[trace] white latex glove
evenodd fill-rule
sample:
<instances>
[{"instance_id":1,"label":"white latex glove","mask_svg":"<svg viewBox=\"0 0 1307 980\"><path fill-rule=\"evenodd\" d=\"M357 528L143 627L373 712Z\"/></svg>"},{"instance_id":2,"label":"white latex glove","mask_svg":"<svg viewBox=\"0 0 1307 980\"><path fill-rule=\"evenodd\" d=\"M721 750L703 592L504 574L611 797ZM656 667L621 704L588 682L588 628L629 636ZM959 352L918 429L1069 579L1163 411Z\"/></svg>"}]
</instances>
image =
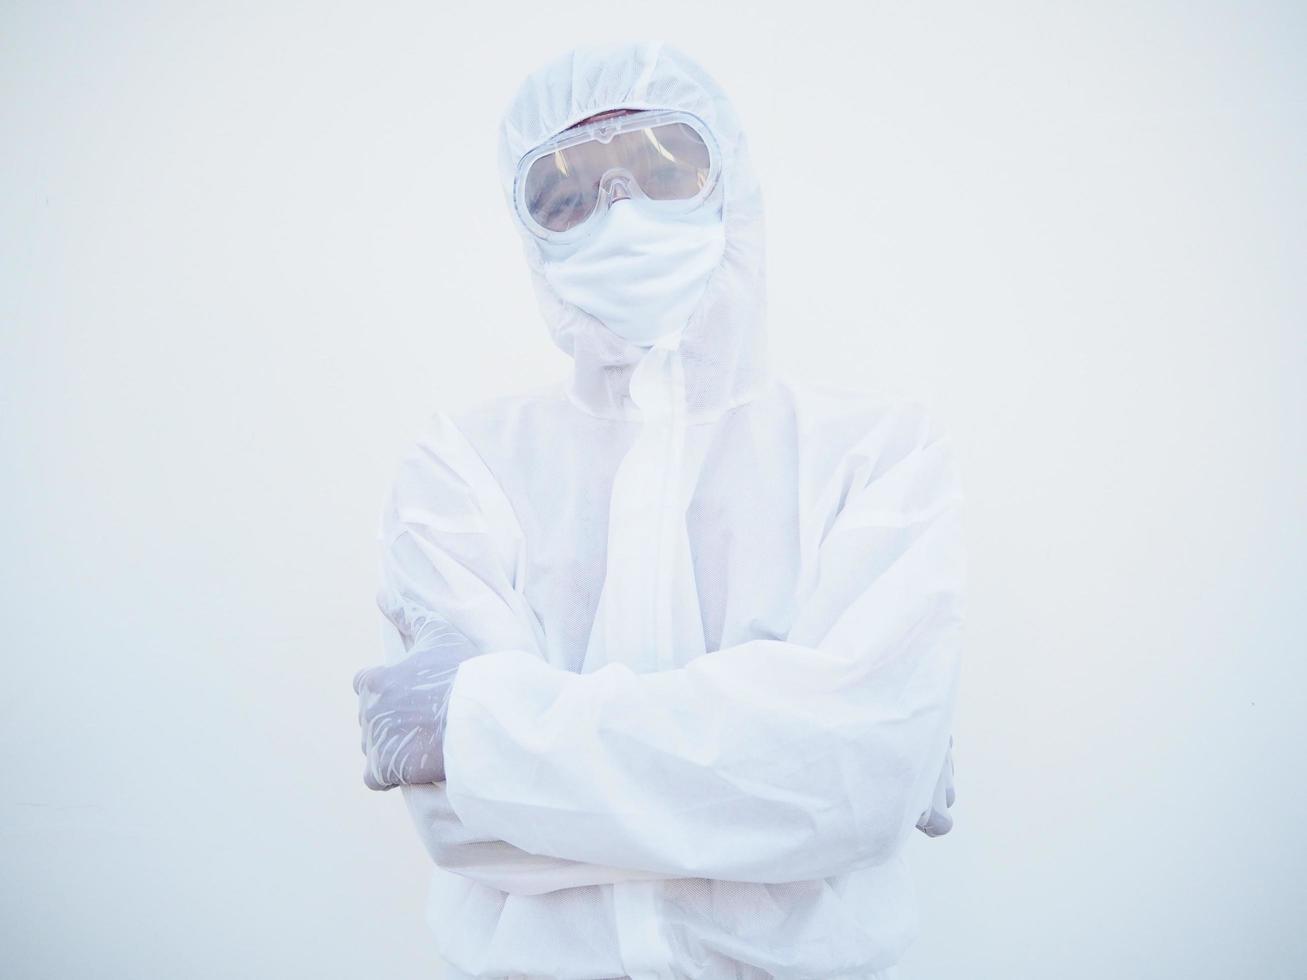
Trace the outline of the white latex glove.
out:
<instances>
[{"instance_id":1,"label":"white latex glove","mask_svg":"<svg viewBox=\"0 0 1307 980\"><path fill-rule=\"evenodd\" d=\"M952 828L954 822L949 810L955 802L954 771L952 752L953 741L950 736L948 752L935 787L930 809L923 813L917 823L916 827L929 837L937 837L948 833Z\"/></svg>"},{"instance_id":2,"label":"white latex glove","mask_svg":"<svg viewBox=\"0 0 1307 980\"><path fill-rule=\"evenodd\" d=\"M399 785L431 784L445 780L443 743L449 696L460 664L482 652L460 633L446 624L431 624L414 641L409 655L401 662L359 670L352 683L359 698L359 716L362 750L366 757L364 783L373 790L387 790Z\"/></svg>"}]
</instances>

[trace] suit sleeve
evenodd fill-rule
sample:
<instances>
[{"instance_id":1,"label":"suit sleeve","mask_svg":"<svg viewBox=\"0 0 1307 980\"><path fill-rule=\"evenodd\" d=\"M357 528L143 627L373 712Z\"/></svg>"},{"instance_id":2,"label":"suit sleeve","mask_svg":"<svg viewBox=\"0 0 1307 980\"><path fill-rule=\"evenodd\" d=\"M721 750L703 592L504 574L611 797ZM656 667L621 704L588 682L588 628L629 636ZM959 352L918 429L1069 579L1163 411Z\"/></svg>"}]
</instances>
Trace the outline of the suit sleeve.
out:
<instances>
[{"instance_id":1,"label":"suit sleeve","mask_svg":"<svg viewBox=\"0 0 1307 980\"><path fill-rule=\"evenodd\" d=\"M561 671L523 652L507 651L472 660L461 668L451 696L447 735L448 800L463 820L534 854L683 876L775 883L827 877L894 857L930 802L946 757L959 664L963 587L960 497L948 443L922 419L892 453L881 452L838 492L839 505L820 515L815 567L787 639L749 641L702 655L678 669L640 675L617 663L584 675Z\"/></svg>"},{"instance_id":2,"label":"suit sleeve","mask_svg":"<svg viewBox=\"0 0 1307 980\"><path fill-rule=\"evenodd\" d=\"M381 583L375 598L384 617L382 642L387 663L409 656L432 620L455 627L485 652L510 651L534 663L544 663L543 631L519 587L523 544L521 530L506 498L476 453L448 417L437 415L413 448L402 458L385 504L378 534L381 551ZM400 787L427 854L440 867L509 893L530 895L574 887L667 876L531 853L461 820L449 804L445 784Z\"/></svg>"}]
</instances>

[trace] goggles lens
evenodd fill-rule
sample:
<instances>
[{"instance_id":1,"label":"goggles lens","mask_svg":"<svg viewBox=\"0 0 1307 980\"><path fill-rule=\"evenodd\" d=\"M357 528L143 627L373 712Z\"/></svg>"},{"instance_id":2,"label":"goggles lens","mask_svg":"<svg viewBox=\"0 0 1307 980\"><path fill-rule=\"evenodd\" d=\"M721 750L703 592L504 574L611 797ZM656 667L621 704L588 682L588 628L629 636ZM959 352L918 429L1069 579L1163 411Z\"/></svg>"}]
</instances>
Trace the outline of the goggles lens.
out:
<instances>
[{"instance_id":1,"label":"goggles lens","mask_svg":"<svg viewBox=\"0 0 1307 980\"><path fill-rule=\"evenodd\" d=\"M588 219L598 205L606 177L617 173L632 180L647 199L663 201L691 201L706 190L712 173L712 152L696 128L684 122L668 122L620 131L605 139L602 134L576 141L569 140L535 158L526 171L522 200L532 220L547 231L566 232Z\"/></svg>"}]
</instances>

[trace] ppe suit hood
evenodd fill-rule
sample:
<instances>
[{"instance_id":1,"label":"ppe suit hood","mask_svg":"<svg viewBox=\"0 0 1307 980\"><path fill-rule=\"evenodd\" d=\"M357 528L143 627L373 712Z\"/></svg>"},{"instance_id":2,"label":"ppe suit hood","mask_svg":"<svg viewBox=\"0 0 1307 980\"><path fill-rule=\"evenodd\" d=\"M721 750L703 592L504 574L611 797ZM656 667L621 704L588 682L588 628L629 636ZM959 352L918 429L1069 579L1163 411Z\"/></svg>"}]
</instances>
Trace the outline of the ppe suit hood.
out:
<instances>
[{"instance_id":1,"label":"ppe suit hood","mask_svg":"<svg viewBox=\"0 0 1307 980\"><path fill-rule=\"evenodd\" d=\"M693 113L714 135L720 152L725 247L723 257L675 345L684 374L684 410L687 420L710 419L752 398L766 385L763 217L760 189L749 161L746 142L735 113L723 91L704 70L681 53L661 42L642 42L578 49L528 75L506 112L500 128L499 165L502 186L523 243L540 307L556 344L574 360L570 397L583 410L604 418L640 418L642 413L630 396L631 377L648 350L619 337L591 315L563 300L543 276L545 259L538 241L519 218L513 204L515 174L523 156L557 133L590 116L613 109L672 109Z\"/></svg>"}]
</instances>

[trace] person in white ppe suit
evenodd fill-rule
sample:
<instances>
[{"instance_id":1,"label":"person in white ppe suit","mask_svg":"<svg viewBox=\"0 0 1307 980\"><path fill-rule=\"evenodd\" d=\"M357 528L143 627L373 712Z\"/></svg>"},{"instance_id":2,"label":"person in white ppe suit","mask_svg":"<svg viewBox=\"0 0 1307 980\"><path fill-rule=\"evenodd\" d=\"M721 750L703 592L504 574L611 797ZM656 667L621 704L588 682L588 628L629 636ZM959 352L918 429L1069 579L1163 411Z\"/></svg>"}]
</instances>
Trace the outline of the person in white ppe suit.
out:
<instances>
[{"instance_id":1,"label":"person in white ppe suit","mask_svg":"<svg viewBox=\"0 0 1307 980\"><path fill-rule=\"evenodd\" d=\"M933 836L951 827L951 722L959 668L963 576L958 487L948 442L922 410L870 395L792 388L771 376L764 353L763 210L740 125L723 93L701 68L667 45L642 43L576 51L528 76L501 124L500 173L548 326L575 366L566 385L498 400L456 418L437 413L400 465L382 518L383 582L377 598L394 639L386 663L356 675L368 786L400 787L435 865L426 915L454 977L890 977L915 928L903 849L915 826Z\"/></svg>"}]
</instances>

